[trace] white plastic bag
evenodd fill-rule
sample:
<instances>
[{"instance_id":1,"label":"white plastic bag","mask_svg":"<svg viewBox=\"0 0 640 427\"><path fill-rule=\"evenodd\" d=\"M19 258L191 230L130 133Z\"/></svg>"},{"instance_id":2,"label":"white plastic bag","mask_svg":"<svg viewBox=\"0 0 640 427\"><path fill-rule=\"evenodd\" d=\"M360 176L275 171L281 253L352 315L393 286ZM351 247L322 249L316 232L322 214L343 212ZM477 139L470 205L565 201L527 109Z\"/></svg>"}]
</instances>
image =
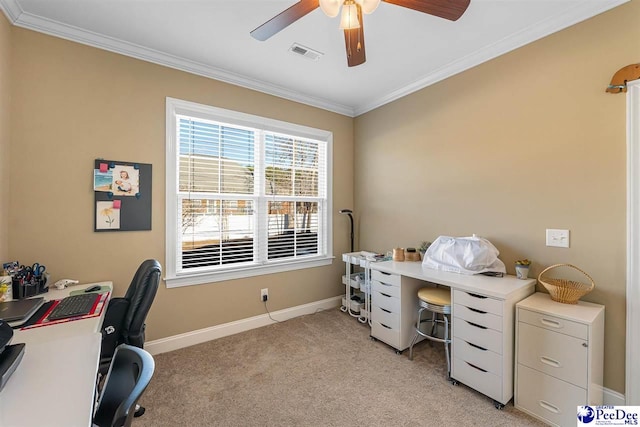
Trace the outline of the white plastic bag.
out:
<instances>
[{"instance_id":1,"label":"white plastic bag","mask_svg":"<svg viewBox=\"0 0 640 427\"><path fill-rule=\"evenodd\" d=\"M498 258L499 252L487 239L474 236L470 237L458 237L440 236L432 243L425 253L423 261L423 266L433 269L470 275L489 272L506 274L506 269L504 263Z\"/></svg>"}]
</instances>

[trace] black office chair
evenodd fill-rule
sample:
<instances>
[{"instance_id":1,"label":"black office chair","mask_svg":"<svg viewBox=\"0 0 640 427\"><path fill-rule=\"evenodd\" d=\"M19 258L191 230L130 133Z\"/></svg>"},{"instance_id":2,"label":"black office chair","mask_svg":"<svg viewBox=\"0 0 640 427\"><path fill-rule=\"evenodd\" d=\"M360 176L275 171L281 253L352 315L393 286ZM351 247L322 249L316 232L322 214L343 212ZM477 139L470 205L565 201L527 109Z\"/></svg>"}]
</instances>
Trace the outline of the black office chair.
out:
<instances>
[{"instance_id":1,"label":"black office chair","mask_svg":"<svg viewBox=\"0 0 640 427\"><path fill-rule=\"evenodd\" d=\"M150 259L143 262L138 268L124 297L110 299L105 315L102 328L102 341L98 383L103 375L108 371L116 348L123 343L143 349L145 338L145 319L157 292L162 270L159 261ZM136 417L142 416L145 411L145 407L137 406L135 413Z\"/></svg>"},{"instance_id":2,"label":"black office chair","mask_svg":"<svg viewBox=\"0 0 640 427\"><path fill-rule=\"evenodd\" d=\"M146 351L138 347L122 344L116 349L101 392L93 419L93 425L99 427L127 427L131 425L134 415L137 402L147 387L154 373L155 365L153 357Z\"/></svg>"},{"instance_id":3,"label":"black office chair","mask_svg":"<svg viewBox=\"0 0 640 427\"><path fill-rule=\"evenodd\" d=\"M109 368L116 347L123 343L143 348L145 339L145 320L157 292L162 270L159 261L150 259L143 262L138 268L126 293L123 298L112 298L108 304L102 328L102 341L100 365L99 372L104 375Z\"/></svg>"}]
</instances>

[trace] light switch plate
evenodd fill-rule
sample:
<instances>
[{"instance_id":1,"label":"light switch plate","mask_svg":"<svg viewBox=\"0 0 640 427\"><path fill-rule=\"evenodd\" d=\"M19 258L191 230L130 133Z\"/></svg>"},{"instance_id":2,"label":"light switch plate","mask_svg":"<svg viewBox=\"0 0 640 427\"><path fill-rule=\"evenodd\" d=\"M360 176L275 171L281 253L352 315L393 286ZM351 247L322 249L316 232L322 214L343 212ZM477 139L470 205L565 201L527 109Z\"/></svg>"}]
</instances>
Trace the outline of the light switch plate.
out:
<instances>
[{"instance_id":1,"label":"light switch plate","mask_svg":"<svg viewBox=\"0 0 640 427\"><path fill-rule=\"evenodd\" d=\"M569 230L559 229L546 229L546 246L561 247L568 248L570 243Z\"/></svg>"}]
</instances>

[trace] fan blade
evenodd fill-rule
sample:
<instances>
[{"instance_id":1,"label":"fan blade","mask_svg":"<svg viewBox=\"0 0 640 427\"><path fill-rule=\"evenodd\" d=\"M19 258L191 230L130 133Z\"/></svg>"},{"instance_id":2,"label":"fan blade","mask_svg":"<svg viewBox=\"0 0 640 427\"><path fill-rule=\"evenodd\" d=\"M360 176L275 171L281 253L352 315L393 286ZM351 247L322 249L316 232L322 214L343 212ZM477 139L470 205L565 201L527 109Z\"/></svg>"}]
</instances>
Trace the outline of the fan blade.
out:
<instances>
[{"instance_id":1,"label":"fan blade","mask_svg":"<svg viewBox=\"0 0 640 427\"><path fill-rule=\"evenodd\" d=\"M382 0L386 2L439 17L453 21L458 20L464 13L469 6L470 0Z\"/></svg>"},{"instance_id":2,"label":"fan blade","mask_svg":"<svg viewBox=\"0 0 640 427\"><path fill-rule=\"evenodd\" d=\"M344 32L348 66L351 67L360 65L366 61L365 53L364 34L364 30L361 6L357 3L358 19L361 28L351 29L345 29Z\"/></svg>"},{"instance_id":3,"label":"fan blade","mask_svg":"<svg viewBox=\"0 0 640 427\"><path fill-rule=\"evenodd\" d=\"M264 41L319 7L319 0L301 0L290 7L250 32L251 36L260 41Z\"/></svg>"}]
</instances>

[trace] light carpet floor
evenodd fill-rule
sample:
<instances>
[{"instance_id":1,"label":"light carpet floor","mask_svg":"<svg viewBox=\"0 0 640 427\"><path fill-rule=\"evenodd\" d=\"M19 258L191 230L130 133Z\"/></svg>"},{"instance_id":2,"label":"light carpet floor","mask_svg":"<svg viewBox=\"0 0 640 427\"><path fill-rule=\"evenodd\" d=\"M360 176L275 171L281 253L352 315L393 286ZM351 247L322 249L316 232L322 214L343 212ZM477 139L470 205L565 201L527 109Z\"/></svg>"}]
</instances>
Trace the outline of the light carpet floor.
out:
<instances>
[{"instance_id":1,"label":"light carpet floor","mask_svg":"<svg viewBox=\"0 0 640 427\"><path fill-rule=\"evenodd\" d=\"M443 346L437 343L421 342L414 347L414 361L408 360L408 350L398 356L388 345L369 339L370 329L350 316L335 309L301 317L194 346L155 356L156 372L140 403L147 408L146 414L132 423L135 427L154 426L426 426L454 425L459 426L540 426L545 425L515 409L511 402L502 410L495 409L491 399L463 385L452 386L446 379L446 365Z\"/></svg>"}]
</instances>

